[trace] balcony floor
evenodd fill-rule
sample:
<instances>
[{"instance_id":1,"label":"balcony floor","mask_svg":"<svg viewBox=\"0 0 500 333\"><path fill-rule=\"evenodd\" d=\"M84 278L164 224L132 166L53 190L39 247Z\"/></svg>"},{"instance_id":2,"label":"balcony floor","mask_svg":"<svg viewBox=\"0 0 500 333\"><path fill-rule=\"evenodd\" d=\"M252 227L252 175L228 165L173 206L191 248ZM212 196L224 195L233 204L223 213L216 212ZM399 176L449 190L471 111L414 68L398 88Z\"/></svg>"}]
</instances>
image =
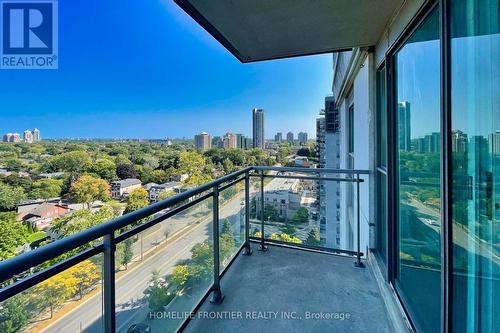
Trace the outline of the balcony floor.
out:
<instances>
[{"instance_id":1,"label":"balcony floor","mask_svg":"<svg viewBox=\"0 0 500 333\"><path fill-rule=\"evenodd\" d=\"M352 258L310 252L274 246L270 246L268 252L263 253L256 250L258 245L252 243L253 255L248 257L241 255L237 258L221 280L221 288L225 298L223 303L219 305L212 304L207 300L201 307L197 315L188 325L185 332L351 332L391 332L384 304L373 276L369 268L354 268ZM306 319L306 312L329 314L344 314L345 319ZM219 319L200 318L208 311L227 318ZM304 320L283 318L284 315L292 313ZM253 320L252 316L260 317Z\"/></svg>"}]
</instances>

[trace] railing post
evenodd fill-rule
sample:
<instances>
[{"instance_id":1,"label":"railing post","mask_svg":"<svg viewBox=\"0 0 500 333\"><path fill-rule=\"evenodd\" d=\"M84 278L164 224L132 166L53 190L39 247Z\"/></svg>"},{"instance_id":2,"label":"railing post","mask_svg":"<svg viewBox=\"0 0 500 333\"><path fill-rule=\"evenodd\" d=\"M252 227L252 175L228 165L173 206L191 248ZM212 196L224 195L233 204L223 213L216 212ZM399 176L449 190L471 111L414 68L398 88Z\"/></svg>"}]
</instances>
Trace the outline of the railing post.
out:
<instances>
[{"instance_id":1,"label":"railing post","mask_svg":"<svg viewBox=\"0 0 500 333\"><path fill-rule=\"evenodd\" d=\"M224 298L221 292L220 283L220 258L219 239L220 241L219 232L219 188L217 184L213 188L213 248L214 254L213 258L214 262L214 275L213 277L214 281L212 289L212 294L210 302L214 304L221 304Z\"/></svg>"},{"instance_id":2,"label":"railing post","mask_svg":"<svg viewBox=\"0 0 500 333\"><path fill-rule=\"evenodd\" d=\"M249 239L250 233L250 179L249 172L246 172L245 177L245 239L244 250L243 255L247 255L248 256L252 254L252 251Z\"/></svg>"},{"instance_id":3,"label":"railing post","mask_svg":"<svg viewBox=\"0 0 500 333\"><path fill-rule=\"evenodd\" d=\"M357 229L357 247L356 260L354 264L356 267L363 268L364 266L365 265L361 262L360 245L360 180L359 173L357 173L356 176L356 205L357 215L356 219Z\"/></svg>"},{"instance_id":4,"label":"railing post","mask_svg":"<svg viewBox=\"0 0 500 333\"><path fill-rule=\"evenodd\" d=\"M114 333L116 330L115 303L115 248L114 233L112 232L104 236L103 244L104 246L103 271L104 314L104 332L109 333Z\"/></svg>"},{"instance_id":5,"label":"railing post","mask_svg":"<svg viewBox=\"0 0 500 333\"><path fill-rule=\"evenodd\" d=\"M261 217L261 243L259 249L259 251L263 251L264 252L268 250L267 246L265 244L265 240L264 219L265 221L264 208L264 170L261 170L260 177L260 199L261 203L260 207L261 209L260 213Z\"/></svg>"}]
</instances>

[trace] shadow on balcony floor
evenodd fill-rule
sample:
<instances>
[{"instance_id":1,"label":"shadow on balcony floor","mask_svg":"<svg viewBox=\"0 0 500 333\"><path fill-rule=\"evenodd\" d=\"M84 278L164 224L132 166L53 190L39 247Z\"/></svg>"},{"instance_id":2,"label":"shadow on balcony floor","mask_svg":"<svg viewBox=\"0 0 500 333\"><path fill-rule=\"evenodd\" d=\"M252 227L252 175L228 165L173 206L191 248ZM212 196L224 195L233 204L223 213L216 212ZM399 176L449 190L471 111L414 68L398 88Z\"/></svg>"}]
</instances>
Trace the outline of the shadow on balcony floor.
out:
<instances>
[{"instance_id":1,"label":"shadow on balcony floor","mask_svg":"<svg viewBox=\"0 0 500 333\"><path fill-rule=\"evenodd\" d=\"M226 300L220 305L213 305L207 300L201 307L195 318L188 325L185 332L346 332L391 332L384 305L374 278L368 268L354 268L352 258L343 257L273 246L265 253L256 251L257 245L252 243L254 253L249 257L239 255L222 279L221 288ZM308 313L318 316L323 315L322 319L306 319ZM219 315L218 319L202 318L206 316ZM289 315L301 319L285 318Z\"/></svg>"}]
</instances>

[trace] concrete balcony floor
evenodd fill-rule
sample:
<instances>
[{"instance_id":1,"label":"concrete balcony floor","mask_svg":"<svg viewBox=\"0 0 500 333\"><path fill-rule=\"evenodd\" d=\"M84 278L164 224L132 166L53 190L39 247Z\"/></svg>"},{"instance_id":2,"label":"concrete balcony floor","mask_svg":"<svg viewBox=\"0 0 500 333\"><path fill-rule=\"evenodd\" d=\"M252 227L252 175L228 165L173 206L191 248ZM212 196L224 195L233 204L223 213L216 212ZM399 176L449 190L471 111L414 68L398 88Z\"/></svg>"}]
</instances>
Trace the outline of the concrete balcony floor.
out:
<instances>
[{"instance_id":1,"label":"concrete balcony floor","mask_svg":"<svg viewBox=\"0 0 500 333\"><path fill-rule=\"evenodd\" d=\"M237 258L221 280L221 288L225 298L222 304L218 305L211 304L208 300L203 304L195 317L186 327L185 332L333 332L391 332L391 327L383 301L374 277L369 268L356 268L353 264L353 258L318 253L274 246L269 246L269 252L257 252L258 244L252 244L253 254L249 257L241 255ZM324 317L307 319L308 313L312 314Z\"/></svg>"}]
</instances>

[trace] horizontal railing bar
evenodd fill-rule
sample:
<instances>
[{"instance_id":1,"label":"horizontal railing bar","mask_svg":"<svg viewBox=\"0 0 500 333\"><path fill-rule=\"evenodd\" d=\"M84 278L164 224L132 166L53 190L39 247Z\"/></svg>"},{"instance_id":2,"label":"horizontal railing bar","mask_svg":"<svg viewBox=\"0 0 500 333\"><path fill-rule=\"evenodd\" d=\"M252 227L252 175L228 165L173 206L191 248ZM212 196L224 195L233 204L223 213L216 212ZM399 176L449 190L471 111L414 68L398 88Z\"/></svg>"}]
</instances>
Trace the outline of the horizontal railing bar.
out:
<instances>
[{"instance_id":1,"label":"horizontal railing bar","mask_svg":"<svg viewBox=\"0 0 500 333\"><path fill-rule=\"evenodd\" d=\"M199 203L208 198L212 197L213 195L211 192L206 194L191 201L179 207L173 209L151 220L145 222L137 226L130 230L126 231L115 237L115 243L119 243L157 224L162 222L175 215L180 213L189 208Z\"/></svg>"},{"instance_id":2,"label":"horizontal railing bar","mask_svg":"<svg viewBox=\"0 0 500 333\"><path fill-rule=\"evenodd\" d=\"M97 254L102 253L104 248L102 243L89 249L87 249L69 258L20 280L0 290L0 302L1 302L34 286L68 269Z\"/></svg>"},{"instance_id":3,"label":"horizontal railing bar","mask_svg":"<svg viewBox=\"0 0 500 333\"><path fill-rule=\"evenodd\" d=\"M146 217L150 216L158 212L199 194L211 189L215 186L229 181L234 178L252 170L252 166L243 169L222 177L200 186L151 205L122 216L67 237L61 239L36 249L6 260L0 263L0 281L8 280L11 276L27 270L32 267L42 263L97 239L107 234L112 233Z\"/></svg>"},{"instance_id":4,"label":"horizontal railing bar","mask_svg":"<svg viewBox=\"0 0 500 333\"><path fill-rule=\"evenodd\" d=\"M355 182L359 182L361 183L365 181L362 179L335 177L321 177L305 176L283 175L265 175L262 177L267 178L276 178L293 179L308 180L329 181L350 182L357 183ZM256 177L260 177L260 175L256 174L252 174L249 176Z\"/></svg>"},{"instance_id":5,"label":"horizontal railing bar","mask_svg":"<svg viewBox=\"0 0 500 333\"><path fill-rule=\"evenodd\" d=\"M234 179L236 180L229 182L231 183L225 184L226 185L220 187L219 190L220 191L222 191L244 180L245 178L246 177L241 177L237 179Z\"/></svg>"},{"instance_id":6,"label":"horizontal railing bar","mask_svg":"<svg viewBox=\"0 0 500 333\"><path fill-rule=\"evenodd\" d=\"M279 240L275 240L267 238L265 238L265 242L270 244L274 243L284 245L291 247L324 252L331 253L345 254L347 255L354 256L358 255L356 251L347 250L343 249L329 248L318 246L309 245L298 243L293 243ZM251 241L260 242L262 238L258 237L251 236L250 239ZM360 255L363 256L363 252L360 252Z\"/></svg>"},{"instance_id":7,"label":"horizontal railing bar","mask_svg":"<svg viewBox=\"0 0 500 333\"><path fill-rule=\"evenodd\" d=\"M263 171L268 171L291 172L315 173L325 173L348 174L368 174L371 172L368 170L344 169L317 168L311 168L289 167L285 167L263 166L254 166L252 170Z\"/></svg>"}]
</instances>

